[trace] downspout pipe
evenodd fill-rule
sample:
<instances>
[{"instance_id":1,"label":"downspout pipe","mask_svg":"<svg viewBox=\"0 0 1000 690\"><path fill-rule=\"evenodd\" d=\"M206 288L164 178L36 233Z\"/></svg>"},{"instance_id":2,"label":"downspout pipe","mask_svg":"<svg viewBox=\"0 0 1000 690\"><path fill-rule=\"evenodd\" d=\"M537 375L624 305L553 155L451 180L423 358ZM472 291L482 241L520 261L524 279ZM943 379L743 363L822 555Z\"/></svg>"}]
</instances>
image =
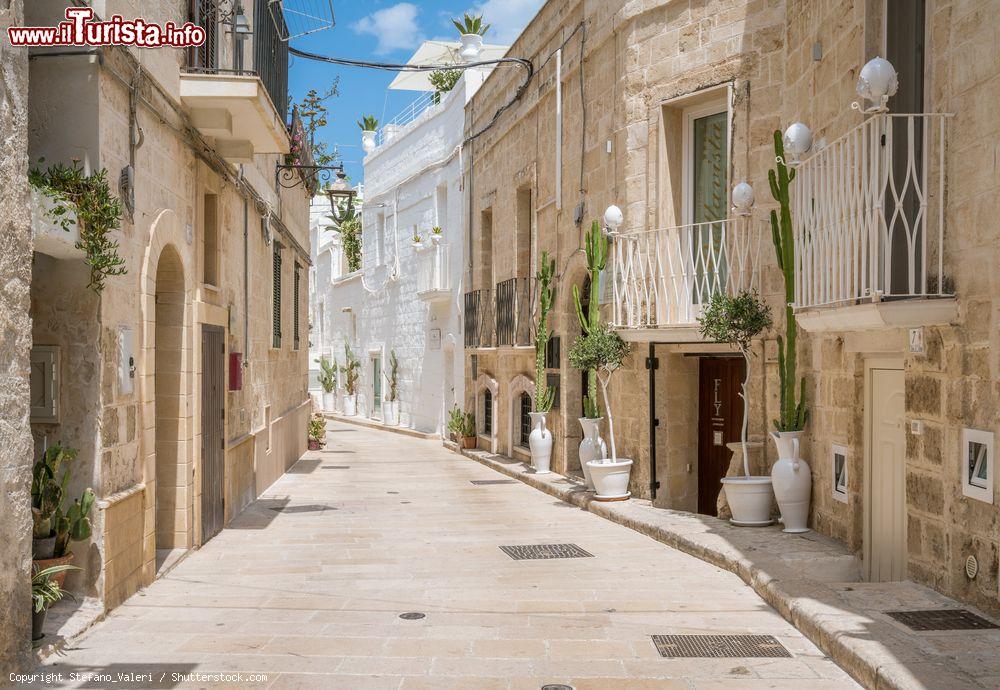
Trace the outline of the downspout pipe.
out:
<instances>
[{"instance_id":1,"label":"downspout pipe","mask_svg":"<svg viewBox=\"0 0 1000 690\"><path fill-rule=\"evenodd\" d=\"M248 337L249 323L249 297L248 274L248 229L249 215L248 200L244 195L243 200L243 307L243 340L244 356L243 365L245 369L249 366L250 358L249 335Z\"/></svg>"}]
</instances>

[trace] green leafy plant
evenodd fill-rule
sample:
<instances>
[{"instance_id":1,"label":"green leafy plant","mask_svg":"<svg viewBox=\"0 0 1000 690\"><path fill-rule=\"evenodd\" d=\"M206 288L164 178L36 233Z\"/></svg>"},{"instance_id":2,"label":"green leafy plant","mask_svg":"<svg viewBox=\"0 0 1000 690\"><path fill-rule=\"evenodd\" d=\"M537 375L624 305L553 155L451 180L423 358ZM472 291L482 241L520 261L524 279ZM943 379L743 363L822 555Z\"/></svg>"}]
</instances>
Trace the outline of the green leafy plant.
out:
<instances>
[{"instance_id":1,"label":"green leafy plant","mask_svg":"<svg viewBox=\"0 0 1000 690\"><path fill-rule=\"evenodd\" d=\"M119 246L117 241L111 238L111 233L120 227L122 216L121 201L111 193L105 168L86 174L78 159L73 159L71 165L54 164L43 170L34 167L29 173L29 182L46 196L54 200L54 205L48 212L51 218L67 232L74 216L78 226L80 238L75 246L84 252L86 262L90 269L90 278L88 288L99 294L103 291L107 277L126 274L125 260L118 255Z\"/></svg>"},{"instance_id":2,"label":"green leafy plant","mask_svg":"<svg viewBox=\"0 0 1000 690\"><path fill-rule=\"evenodd\" d=\"M491 28L491 24L484 24L482 15L472 15L464 12L462 20L456 19L451 20L460 34L465 35L473 34L483 36Z\"/></svg>"},{"instance_id":3,"label":"green leafy plant","mask_svg":"<svg viewBox=\"0 0 1000 690\"><path fill-rule=\"evenodd\" d=\"M389 363L389 373L387 376L384 370L382 373L388 384L386 395L386 400L390 402L395 402L398 398L398 385L399 363L395 350L390 350Z\"/></svg>"},{"instance_id":4,"label":"green leafy plant","mask_svg":"<svg viewBox=\"0 0 1000 690\"><path fill-rule=\"evenodd\" d=\"M539 308L535 339L535 398L534 405L537 412L549 412L554 404L555 389L547 386L545 370L547 345L551 337L551 332L548 325L548 317L553 305L554 291L552 284L555 274L555 260L550 258L548 251L542 251L539 270L536 275L538 287Z\"/></svg>"},{"instance_id":5,"label":"green leafy plant","mask_svg":"<svg viewBox=\"0 0 1000 690\"><path fill-rule=\"evenodd\" d=\"M608 421L608 427L611 449L611 459L602 462L616 462L617 458L612 414L609 401L608 386L614 373L620 368L630 353L630 346L622 340L618 334L601 323L576 340L568 355L571 365L580 370L594 370L597 374L603 394Z\"/></svg>"},{"instance_id":6,"label":"green leafy plant","mask_svg":"<svg viewBox=\"0 0 1000 690\"><path fill-rule=\"evenodd\" d=\"M442 234L442 228L438 226L434 226L431 230L432 235L439 236Z\"/></svg>"},{"instance_id":7,"label":"green leafy plant","mask_svg":"<svg viewBox=\"0 0 1000 690\"><path fill-rule=\"evenodd\" d=\"M456 405L449 413L449 420L447 426L448 430L454 435L458 437L470 437L475 435L475 415L471 412L465 412Z\"/></svg>"},{"instance_id":8,"label":"green leafy plant","mask_svg":"<svg viewBox=\"0 0 1000 690\"><path fill-rule=\"evenodd\" d=\"M360 373L360 362L355 356L349 345L345 342L345 365L341 367L341 371L345 374L345 388L348 395L351 396L356 395L357 383Z\"/></svg>"},{"instance_id":9,"label":"green leafy plant","mask_svg":"<svg viewBox=\"0 0 1000 690\"><path fill-rule=\"evenodd\" d=\"M361 130L366 132L370 131L374 131L378 130L379 120L372 115L366 115L362 117L362 119L357 121L357 124Z\"/></svg>"},{"instance_id":10,"label":"green leafy plant","mask_svg":"<svg viewBox=\"0 0 1000 690\"><path fill-rule=\"evenodd\" d=\"M440 103L442 95L451 91L462 76L462 71L458 69L443 69L430 72L428 80L435 90L434 97L434 103Z\"/></svg>"},{"instance_id":11,"label":"green leafy plant","mask_svg":"<svg viewBox=\"0 0 1000 690\"><path fill-rule=\"evenodd\" d=\"M416 233L412 236L412 242L416 245L418 245L422 243L422 236Z\"/></svg>"},{"instance_id":12,"label":"green leafy plant","mask_svg":"<svg viewBox=\"0 0 1000 690\"><path fill-rule=\"evenodd\" d=\"M600 274L605 269L610 247L608 239L603 235L599 222L594 220L586 237L586 251L588 270L590 274L590 291L587 313L583 309L578 285L573 286L574 303L583 334L586 335L600 326ZM598 381L596 368L587 368L588 385L584 401L584 415L591 419L599 417L597 398Z\"/></svg>"},{"instance_id":13,"label":"green leafy plant","mask_svg":"<svg viewBox=\"0 0 1000 690\"><path fill-rule=\"evenodd\" d=\"M772 318L770 308L761 301L756 292L743 291L733 297L721 292L714 294L698 319L701 334L709 340L728 343L736 347L745 359L745 373L740 395L744 404L743 422L741 432L744 470L745 476L750 476L747 446L747 435L749 411L749 402L747 388L749 381L753 354L750 348L751 341L772 325Z\"/></svg>"},{"instance_id":14,"label":"green leafy plant","mask_svg":"<svg viewBox=\"0 0 1000 690\"><path fill-rule=\"evenodd\" d=\"M74 499L74 503L62 515L61 508L57 510L54 520L56 537L54 557L59 558L65 556L71 542L78 542L88 540L92 535L92 526L88 516L95 502L95 496L91 488L87 488L79 499Z\"/></svg>"},{"instance_id":15,"label":"green leafy plant","mask_svg":"<svg viewBox=\"0 0 1000 690\"><path fill-rule=\"evenodd\" d=\"M46 610L59 601L66 595L73 596L61 587L52 577L58 573L73 570L80 570L80 568L70 565L56 565L40 570L36 567L31 579L32 591L32 607L34 612L39 613Z\"/></svg>"},{"instance_id":16,"label":"green leafy plant","mask_svg":"<svg viewBox=\"0 0 1000 690\"><path fill-rule=\"evenodd\" d=\"M332 393L336 387L337 379L338 367L335 362L331 362L324 356L314 360L320 364L320 370L318 376L318 380L325 393Z\"/></svg>"},{"instance_id":17,"label":"green leafy plant","mask_svg":"<svg viewBox=\"0 0 1000 690\"><path fill-rule=\"evenodd\" d=\"M782 271L785 289L785 337L778 336L778 363L780 383L780 405L779 418L774 421L776 429L781 432L802 430L808 419L804 376L799 383L799 396L796 400L796 346L797 326L792 305L795 299L794 270L794 239L790 208L789 185L795 178L795 170L786 166L781 132L776 130L774 136L776 167L768 172L769 185L772 194L780 209L769 212L772 236L778 267Z\"/></svg>"},{"instance_id":18,"label":"green leafy plant","mask_svg":"<svg viewBox=\"0 0 1000 690\"><path fill-rule=\"evenodd\" d=\"M44 539L54 535L56 525L61 517L61 508L69 478L68 464L77 457L77 449L61 447L57 442L46 449L33 466L31 489L33 525L33 538ZM62 474L58 475L61 468Z\"/></svg>"},{"instance_id":19,"label":"green leafy plant","mask_svg":"<svg viewBox=\"0 0 1000 690\"><path fill-rule=\"evenodd\" d=\"M322 415L317 414L312 417L308 424L308 438L320 444L325 440L326 432L326 422Z\"/></svg>"},{"instance_id":20,"label":"green leafy plant","mask_svg":"<svg viewBox=\"0 0 1000 690\"><path fill-rule=\"evenodd\" d=\"M333 215L327 216L337 224L331 228L341 236L341 241L347 263L348 272L353 272L361 269L362 255L362 221L353 205L349 210L344 209L343 220L338 221Z\"/></svg>"}]
</instances>

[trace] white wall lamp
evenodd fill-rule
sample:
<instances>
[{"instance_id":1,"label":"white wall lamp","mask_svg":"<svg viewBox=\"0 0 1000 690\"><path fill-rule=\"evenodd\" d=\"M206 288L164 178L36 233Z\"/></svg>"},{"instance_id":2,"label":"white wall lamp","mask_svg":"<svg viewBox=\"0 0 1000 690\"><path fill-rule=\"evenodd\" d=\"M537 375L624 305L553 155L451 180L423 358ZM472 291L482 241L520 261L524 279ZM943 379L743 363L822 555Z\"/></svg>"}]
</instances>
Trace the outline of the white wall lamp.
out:
<instances>
[{"instance_id":1,"label":"white wall lamp","mask_svg":"<svg viewBox=\"0 0 1000 690\"><path fill-rule=\"evenodd\" d=\"M609 236L613 237L619 234L618 230L624 221L623 213L619 207L615 205L610 205L606 210L603 218L606 231Z\"/></svg>"},{"instance_id":2,"label":"white wall lamp","mask_svg":"<svg viewBox=\"0 0 1000 690\"><path fill-rule=\"evenodd\" d=\"M755 200L754 191L751 185L744 181L734 186L731 195L734 210L737 216L747 216L751 215L753 205Z\"/></svg>"},{"instance_id":3,"label":"white wall lamp","mask_svg":"<svg viewBox=\"0 0 1000 690\"><path fill-rule=\"evenodd\" d=\"M892 64L887 60L881 57L875 57L866 63L860 72L856 90L861 97L873 103L871 107L865 109L861 103L855 103L852 107L866 113L880 113L888 111L888 99L896 93L898 88L898 75Z\"/></svg>"},{"instance_id":4,"label":"white wall lamp","mask_svg":"<svg viewBox=\"0 0 1000 690\"><path fill-rule=\"evenodd\" d=\"M783 141L785 156L784 164L791 166L795 166L801 161L801 157L807 153L812 147L812 132L806 125L800 122L795 122L786 129L783 136Z\"/></svg>"}]
</instances>

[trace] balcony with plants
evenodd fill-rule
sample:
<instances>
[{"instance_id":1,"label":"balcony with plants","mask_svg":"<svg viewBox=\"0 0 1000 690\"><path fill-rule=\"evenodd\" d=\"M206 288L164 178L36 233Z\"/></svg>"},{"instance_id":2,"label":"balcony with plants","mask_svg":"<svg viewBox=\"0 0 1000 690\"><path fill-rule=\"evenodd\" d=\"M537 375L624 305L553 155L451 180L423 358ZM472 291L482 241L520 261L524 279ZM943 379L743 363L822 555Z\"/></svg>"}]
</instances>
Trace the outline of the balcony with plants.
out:
<instances>
[{"instance_id":1,"label":"balcony with plants","mask_svg":"<svg viewBox=\"0 0 1000 690\"><path fill-rule=\"evenodd\" d=\"M417 252L416 258L417 266L417 294L420 299L428 301L445 301L450 298L452 291L449 268L450 251L448 245L433 241L430 245ZM435 229L440 237L440 229L436 228L430 232L433 237Z\"/></svg>"}]
</instances>

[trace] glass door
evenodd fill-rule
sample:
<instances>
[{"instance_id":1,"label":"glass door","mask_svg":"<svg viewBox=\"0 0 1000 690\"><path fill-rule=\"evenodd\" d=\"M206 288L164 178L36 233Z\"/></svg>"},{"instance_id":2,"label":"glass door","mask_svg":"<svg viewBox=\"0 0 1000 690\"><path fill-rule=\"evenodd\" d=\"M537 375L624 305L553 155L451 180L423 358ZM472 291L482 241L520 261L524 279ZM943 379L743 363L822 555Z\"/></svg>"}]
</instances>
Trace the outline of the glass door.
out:
<instances>
[{"instance_id":1,"label":"glass door","mask_svg":"<svg viewBox=\"0 0 1000 690\"><path fill-rule=\"evenodd\" d=\"M695 305L707 302L714 293L725 288L727 277L726 257L724 251L724 221L727 215L728 149L728 116L726 111L705 113L703 107L689 114L687 120L690 157L688 171L690 182L687 202L688 222L694 224L691 241L693 289L692 295Z\"/></svg>"},{"instance_id":2,"label":"glass door","mask_svg":"<svg viewBox=\"0 0 1000 690\"><path fill-rule=\"evenodd\" d=\"M381 356L377 355L372 357L373 389L373 398L372 403L373 417L381 417L382 397L382 379Z\"/></svg>"}]
</instances>

